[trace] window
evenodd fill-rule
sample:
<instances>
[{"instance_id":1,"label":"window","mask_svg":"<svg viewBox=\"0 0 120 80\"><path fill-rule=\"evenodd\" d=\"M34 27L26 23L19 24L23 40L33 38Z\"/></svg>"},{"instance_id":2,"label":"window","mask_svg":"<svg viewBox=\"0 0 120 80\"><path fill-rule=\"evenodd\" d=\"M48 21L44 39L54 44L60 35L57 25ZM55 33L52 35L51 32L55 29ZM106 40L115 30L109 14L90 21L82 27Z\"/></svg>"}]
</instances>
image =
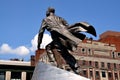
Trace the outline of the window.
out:
<instances>
[{"instance_id":1,"label":"window","mask_svg":"<svg viewBox=\"0 0 120 80\"><path fill-rule=\"evenodd\" d=\"M106 74L103 70L102 73L102 77L106 77Z\"/></svg>"},{"instance_id":2,"label":"window","mask_svg":"<svg viewBox=\"0 0 120 80\"><path fill-rule=\"evenodd\" d=\"M83 74L84 77L85 75L86 77L87 73L84 69Z\"/></svg>"},{"instance_id":3,"label":"window","mask_svg":"<svg viewBox=\"0 0 120 80\"><path fill-rule=\"evenodd\" d=\"M90 72L90 77L92 77L93 76L93 72L91 70Z\"/></svg>"},{"instance_id":4,"label":"window","mask_svg":"<svg viewBox=\"0 0 120 80\"><path fill-rule=\"evenodd\" d=\"M99 76L99 71L95 71L97 72L95 74L98 79Z\"/></svg>"},{"instance_id":5,"label":"window","mask_svg":"<svg viewBox=\"0 0 120 80\"><path fill-rule=\"evenodd\" d=\"M102 68L105 67L104 62L101 62L101 66Z\"/></svg>"},{"instance_id":6,"label":"window","mask_svg":"<svg viewBox=\"0 0 120 80\"><path fill-rule=\"evenodd\" d=\"M110 63L107 63L107 64L108 69L112 68L111 67Z\"/></svg>"},{"instance_id":7,"label":"window","mask_svg":"<svg viewBox=\"0 0 120 80\"><path fill-rule=\"evenodd\" d=\"M91 55L92 55L92 53L91 49L88 49L88 54Z\"/></svg>"},{"instance_id":8,"label":"window","mask_svg":"<svg viewBox=\"0 0 120 80\"><path fill-rule=\"evenodd\" d=\"M92 61L89 61L89 65L92 66Z\"/></svg>"},{"instance_id":9,"label":"window","mask_svg":"<svg viewBox=\"0 0 120 80\"><path fill-rule=\"evenodd\" d=\"M82 49L82 53L85 53L85 49L83 47Z\"/></svg>"},{"instance_id":10,"label":"window","mask_svg":"<svg viewBox=\"0 0 120 80\"><path fill-rule=\"evenodd\" d=\"M92 49L88 49L89 53L91 50Z\"/></svg>"},{"instance_id":11,"label":"window","mask_svg":"<svg viewBox=\"0 0 120 80\"><path fill-rule=\"evenodd\" d=\"M108 72L108 77L111 78L112 77L112 73Z\"/></svg>"},{"instance_id":12,"label":"window","mask_svg":"<svg viewBox=\"0 0 120 80\"><path fill-rule=\"evenodd\" d=\"M98 62L95 62L95 67L98 68Z\"/></svg>"},{"instance_id":13,"label":"window","mask_svg":"<svg viewBox=\"0 0 120 80\"><path fill-rule=\"evenodd\" d=\"M115 74L115 78L118 79L118 76L116 72Z\"/></svg>"},{"instance_id":14,"label":"window","mask_svg":"<svg viewBox=\"0 0 120 80\"><path fill-rule=\"evenodd\" d=\"M83 48L82 51L83 52L86 50Z\"/></svg>"},{"instance_id":15,"label":"window","mask_svg":"<svg viewBox=\"0 0 120 80\"><path fill-rule=\"evenodd\" d=\"M5 80L5 72L1 71L0 72L0 80Z\"/></svg>"},{"instance_id":16,"label":"window","mask_svg":"<svg viewBox=\"0 0 120 80\"><path fill-rule=\"evenodd\" d=\"M34 72L27 72L26 80L31 80L33 73Z\"/></svg>"},{"instance_id":17,"label":"window","mask_svg":"<svg viewBox=\"0 0 120 80\"><path fill-rule=\"evenodd\" d=\"M11 80L21 80L21 72L11 72Z\"/></svg>"},{"instance_id":18,"label":"window","mask_svg":"<svg viewBox=\"0 0 120 80\"><path fill-rule=\"evenodd\" d=\"M120 53L118 53L118 57L120 58Z\"/></svg>"},{"instance_id":19,"label":"window","mask_svg":"<svg viewBox=\"0 0 120 80\"><path fill-rule=\"evenodd\" d=\"M82 62L83 65L86 65L86 61L84 59Z\"/></svg>"},{"instance_id":20,"label":"window","mask_svg":"<svg viewBox=\"0 0 120 80\"><path fill-rule=\"evenodd\" d=\"M112 52L112 58L115 58L115 54L116 53Z\"/></svg>"}]
</instances>

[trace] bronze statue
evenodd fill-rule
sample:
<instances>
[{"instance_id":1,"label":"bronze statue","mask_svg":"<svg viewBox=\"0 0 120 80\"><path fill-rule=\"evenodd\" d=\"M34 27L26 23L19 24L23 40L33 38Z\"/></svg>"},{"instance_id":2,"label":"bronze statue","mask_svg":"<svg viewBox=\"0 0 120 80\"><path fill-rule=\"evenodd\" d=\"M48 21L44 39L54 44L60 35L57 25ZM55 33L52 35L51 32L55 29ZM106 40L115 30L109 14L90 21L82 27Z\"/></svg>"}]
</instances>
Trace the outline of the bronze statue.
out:
<instances>
[{"instance_id":1,"label":"bronze statue","mask_svg":"<svg viewBox=\"0 0 120 80\"><path fill-rule=\"evenodd\" d=\"M77 46L80 42L81 44L81 42L86 36L84 34L80 33L78 33L82 31L87 32L95 36L96 36L96 32L94 28L90 25L89 24L84 22L76 23L72 25L69 25L67 22L67 21L60 17L55 15L55 9L50 7L50 9L49 7L46 13L46 17L47 18L43 19L40 30L39 29L38 40L38 44L37 48L40 49L40 45L42 41L43 34L45 30L45 29L49 31L53 40L53 41L46 46L46 51L50 60L50 62L55 62L55 61L57 62L57 66L61 68L62 68L62 66L63 62L64 62L69 65L72 70L76 73L78 73L77 68L78 70L78 66L75 58L68 52L73 51L77 48Z\"/></svg>"}]
</instances>

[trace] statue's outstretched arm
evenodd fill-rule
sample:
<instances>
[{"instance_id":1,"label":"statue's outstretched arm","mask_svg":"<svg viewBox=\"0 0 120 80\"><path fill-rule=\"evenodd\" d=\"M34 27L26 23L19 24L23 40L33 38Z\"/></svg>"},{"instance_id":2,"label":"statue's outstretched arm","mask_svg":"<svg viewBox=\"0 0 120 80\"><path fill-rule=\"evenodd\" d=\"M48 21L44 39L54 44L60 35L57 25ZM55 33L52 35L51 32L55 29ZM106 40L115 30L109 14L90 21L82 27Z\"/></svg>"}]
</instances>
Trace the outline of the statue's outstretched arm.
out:
<instances>
[{"instance_id":1,"label":"statue's outstretched arm","mask_svg":"<svg viewBox=\"0 0 120 80\"><path fill-rule=\"evenodd\" d=\"M45 24L44 20L43 20L38 34L38 43L37 48L40 49L40 45L42 42L43 34L45 30Z\"/></svg>"}]
</instances>

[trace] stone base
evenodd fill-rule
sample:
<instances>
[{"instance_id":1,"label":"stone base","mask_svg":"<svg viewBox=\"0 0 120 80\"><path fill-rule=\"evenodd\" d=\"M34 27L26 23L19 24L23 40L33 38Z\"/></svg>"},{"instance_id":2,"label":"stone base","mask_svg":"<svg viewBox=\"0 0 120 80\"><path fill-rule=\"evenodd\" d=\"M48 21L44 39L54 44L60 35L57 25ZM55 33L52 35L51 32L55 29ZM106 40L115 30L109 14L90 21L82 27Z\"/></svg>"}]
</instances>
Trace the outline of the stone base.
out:
<instances>
[{"instance_id":1,"label":"stone base","mask_svg":"<svg viewBox=\"0 0 120 80\"><path fill-rule=\"evenodd\" d=\"M60 69L56 67L42 62L38 62L38 64L37 64L35 69L31 80L91 80L89 79L88 79L79 75L73 73Z\"/></svg>"}]
</instances>

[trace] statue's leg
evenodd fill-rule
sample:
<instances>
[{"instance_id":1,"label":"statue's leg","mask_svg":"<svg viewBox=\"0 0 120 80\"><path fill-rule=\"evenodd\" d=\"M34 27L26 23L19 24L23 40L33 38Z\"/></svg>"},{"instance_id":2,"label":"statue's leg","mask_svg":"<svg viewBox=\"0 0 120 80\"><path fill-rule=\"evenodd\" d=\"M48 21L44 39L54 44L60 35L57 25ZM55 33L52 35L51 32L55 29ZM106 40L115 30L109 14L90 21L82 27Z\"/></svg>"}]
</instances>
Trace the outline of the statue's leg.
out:
<instances>
[{"instance_id":1,"label":"statue's leg","mask_svg":"<svg viewBox=\"0 0 120 80\"><path fill-rule=\"evenodd\" d=\"M51 43L46 46L46 48L47 54L49 58L50 63L54 65L58 65L56 66L63 69L65 69L65 67L68 63L69 67L68 66L69 70L71 68L73 72L74 72L78 74L78 66L75 58L68 52L67 48L60 44L56 43L52 43L54 42Z\"/></svg>"},{"instance_id":2,"label":"statue's leg","mask_svg":"<svg viewBox=\"0 0 120 80\"><path fill-rule=\"evenodd\" d=\"M57 65L53 52L52 53L53 42L49 43L46 47L46 50L48 58L49 58L49 62L53 65Z\"/></svg>"},{"instance_id":3,"label":"statue's leg","mask_svg":"<svg viewBox=\"0 0 120 80\"><path fill-rule=\"evenodd\" d=\"M52 51L54 55L55 59L57 63L57 67L62 68L60 69L65 69L66 62L63 57L62 57L60 52L59 52L57 48L53 48L55 49L52 49Z\"/></svg>"},{"instance_id":4,"label":"statue's leg","mask_svg":"<svg viewBox=\"0 0 120 80\"><path fill-rule=\"evenodd\" d=\"M68 51L66 47L62 46L61 49L61 54L64 59L69 66L70 66L74 73L75 72L77 74L79 74L79 68L76 60Z\"/></svg>"},{"instance_id":5,"label":"statue's leg","mask_svg":"<svg viewBox=\"0 0 120 80\"><path fill-rule=\"evenodd\" d=\"M64 68L64 66L62 66L66 63L65 62L60 53L59 54L59 50L58 46L56 46L54 42L49 43L46 47L46 51L49 59L49 61L51 64L56 66L60 68Z\"/></svg>"},{"instance_id":6,"label":"statue's leg","mask_svg":"<svg viewBox=\"0 0 120 80\"><path fill-rule=\"evenodd\" d=\"M59 42L55 43L57 42L54 42L54 48L52 50L53 54L54 52L55 59L59 68L64 67L65 69L65 65L69 65L68 69L69 68L70 69L71 67L71 69L74 73L78 74L79 73L78 69L79 71L76 59L69 53L66 47Z\"/></svg>"}]
</instances>

